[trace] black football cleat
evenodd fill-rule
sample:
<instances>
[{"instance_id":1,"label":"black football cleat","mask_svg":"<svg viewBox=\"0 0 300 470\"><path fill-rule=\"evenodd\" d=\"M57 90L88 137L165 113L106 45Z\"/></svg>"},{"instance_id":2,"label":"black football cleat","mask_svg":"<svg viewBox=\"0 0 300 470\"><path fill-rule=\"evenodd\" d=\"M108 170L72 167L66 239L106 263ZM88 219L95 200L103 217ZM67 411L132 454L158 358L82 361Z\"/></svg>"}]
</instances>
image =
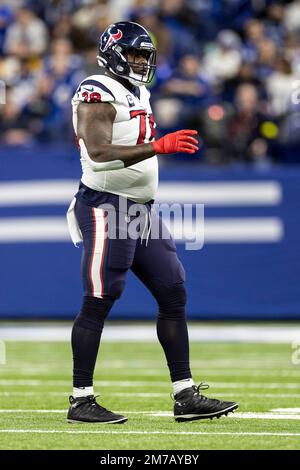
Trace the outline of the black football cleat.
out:
<instances>
[{"instance_id":1,"label":"black football cleat","mask_svg":"<svg viewBox=\"0 0 300 470\"><path fill-rule=\"evenodd\" d=\"M75 398L72 396L69 397L70 405L67 416L67 422L72 423L88 423L107 424L111 424L124 423L129 419L121 415L116 414L99 405L96 401L96 397L92 395L91 396Z\"/></svg>"},{"instance_id":2,"label":"black football cleat","mask_svg":"<svg viewBox=\"0 0 300 470\"><path fill-rule=\"evenodd\" d=\"M238 404L234 402L223 401L206 397L200 394L200 390L206 389L210 386L201 382L199 386L193 386L183 390L174 396L175 403L174 404L174 417L177 422L181 422L204 419L212 419L216 416L218 418L223 415L227 415L229 412L233 412L238 408Z\"/></svg>"}]
</instances>

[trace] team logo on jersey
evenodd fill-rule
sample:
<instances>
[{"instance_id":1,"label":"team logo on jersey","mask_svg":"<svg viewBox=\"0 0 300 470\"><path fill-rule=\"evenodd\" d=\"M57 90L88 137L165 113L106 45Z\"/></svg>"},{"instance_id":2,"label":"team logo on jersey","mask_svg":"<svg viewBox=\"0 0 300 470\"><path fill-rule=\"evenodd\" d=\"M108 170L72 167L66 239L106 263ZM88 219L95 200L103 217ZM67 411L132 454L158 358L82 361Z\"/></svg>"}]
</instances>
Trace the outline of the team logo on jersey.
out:
<instances>
[{"instance_id":1,"label":"team logo on jersey","mask_svg":"<svg viewBox=\"0 0 300 470\"><path fill-rule=\"evenodd\" d=\"M108 32L109 36L105 45L103 49L103 52L107 50L113 43L117 42L121 39L123 35L122 31L118 29L117 32L118 33L111 33L109 28Z\"/></svg>"},{"instance_id":2,"label":"team logo on jersey","mask_svg":"<svg viewBox=\"0 0 300 470\"><path fill-rule=\"evenodd\" d=\"M135 105L133 97L130 95L126 95L127 100L130 107L133 107Z\"/></svg>"}]
</instances>

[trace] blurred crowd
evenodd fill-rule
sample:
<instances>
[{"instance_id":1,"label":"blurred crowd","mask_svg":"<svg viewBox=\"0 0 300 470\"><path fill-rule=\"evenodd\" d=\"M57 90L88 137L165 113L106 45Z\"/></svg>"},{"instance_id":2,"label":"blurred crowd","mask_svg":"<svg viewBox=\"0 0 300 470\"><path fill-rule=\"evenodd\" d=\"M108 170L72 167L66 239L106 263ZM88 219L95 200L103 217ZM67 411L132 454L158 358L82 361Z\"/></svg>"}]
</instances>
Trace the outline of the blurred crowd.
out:
<instances>
[{"instance_id":1,"label":"blurred crowd","mask_svg":"<svg viewBox=\"0 0 300 470\"><path fill-rule=\"evenodd\" d=\"M300 162L300 0L62 0L47 0L23 1L13 0L9 2L0 2L0 80L6 84L6 104L0 104L0 140L3 145L26 145L38 142L71 142L73 135L71 120L71 99L79 83L85 76L98 73L98 65L96 59L99 36L110 23L124 19L140 23L150 32L158 51L157 75L150 85L156 121L161 134L186 127L198 129L201 137L201 149L196 160L212 164L243 163L264 167L280 162Z\"/></svg>"}]
</instances>

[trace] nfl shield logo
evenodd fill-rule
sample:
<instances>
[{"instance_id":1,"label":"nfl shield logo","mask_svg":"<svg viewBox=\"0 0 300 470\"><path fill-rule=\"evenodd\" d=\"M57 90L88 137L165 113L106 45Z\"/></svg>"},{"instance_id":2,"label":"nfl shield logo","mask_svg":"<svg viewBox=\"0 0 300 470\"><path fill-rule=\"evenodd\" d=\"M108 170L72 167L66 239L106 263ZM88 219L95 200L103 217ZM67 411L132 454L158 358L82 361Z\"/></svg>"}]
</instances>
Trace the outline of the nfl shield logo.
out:
<instances>
[{"instance_id":1,"label":"nfl shield logo","mask_svg":"<svg viewBox=\"0 0 300 470\"><path fill-rule=\"evenodd\" d=\"M133 107L135 103L134 104L134 100L132 96L130 95L126 95L127 100L130 107Z\"/></svg>"}]
</instances>

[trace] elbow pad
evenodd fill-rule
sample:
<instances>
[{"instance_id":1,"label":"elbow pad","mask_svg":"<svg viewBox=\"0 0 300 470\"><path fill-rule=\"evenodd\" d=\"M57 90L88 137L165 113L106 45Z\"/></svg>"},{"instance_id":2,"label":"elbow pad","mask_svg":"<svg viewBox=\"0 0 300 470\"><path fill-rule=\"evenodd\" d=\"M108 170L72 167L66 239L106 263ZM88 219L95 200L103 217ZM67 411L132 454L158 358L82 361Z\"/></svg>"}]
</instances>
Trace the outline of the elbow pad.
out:
<instances>
[{"instance_id":1,"label":"elbow pad","mask_svg":"<svg viewBox=\"0 0 300 470\"><path fill-rule=\"evenodd\" d=\"M91 159L88 153L88 152L87 148L83 139L81 139L83 138L79 139L79 144L81 152L81 155L86 161L92 170L92 171L96 172L110 170L116 170L121 169L125 167L124 162L121 160L115 160L104 162L97 162Z\"/></svg>"}]
</instances>

